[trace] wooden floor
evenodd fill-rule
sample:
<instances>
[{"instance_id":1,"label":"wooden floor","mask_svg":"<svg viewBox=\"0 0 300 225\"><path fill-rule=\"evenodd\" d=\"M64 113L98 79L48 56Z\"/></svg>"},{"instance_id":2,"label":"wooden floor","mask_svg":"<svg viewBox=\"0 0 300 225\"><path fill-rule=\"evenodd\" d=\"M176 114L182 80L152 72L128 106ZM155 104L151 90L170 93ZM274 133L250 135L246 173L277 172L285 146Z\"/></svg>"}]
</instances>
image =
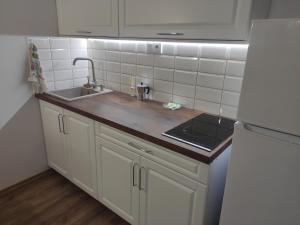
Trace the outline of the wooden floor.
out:
<instances>
[{"instance_id":1,"label":"wooden floor","mask_svg":"<svg viewBox=\"0 0 300 225\"><path fill-rule=\"evenodd\" d=\"M36 179L1 192L0 193L0 224L3 225L129 225L125 221L94 199L78 188L66 179L52 170L48 170Z\"/></svg>"}]
</instances>

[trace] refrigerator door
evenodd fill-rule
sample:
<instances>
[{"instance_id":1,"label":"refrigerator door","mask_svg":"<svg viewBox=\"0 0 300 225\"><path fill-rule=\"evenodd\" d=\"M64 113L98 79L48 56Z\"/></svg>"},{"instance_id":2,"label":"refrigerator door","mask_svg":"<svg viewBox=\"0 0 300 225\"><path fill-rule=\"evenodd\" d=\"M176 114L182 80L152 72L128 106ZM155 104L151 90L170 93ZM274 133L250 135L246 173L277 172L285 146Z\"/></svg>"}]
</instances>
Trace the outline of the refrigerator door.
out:
<instances>
[{"instance_id":1,"label":"refrigerator door","mask_svg":"<svg viewBox=\"0 0 300 225\"><path fill-rule=\"evenodd\" d=\"M248 56L238 112L238 120L247 123L283 132L300 136L300 20L276 19L278 20L264 20L254 22L251 33Z\"/></svg>"},{"instance_id":2,"label":"refrigerator door","mask_svg":"<svg viewBox=\"0 0 300 225\"><path fill-rule=\"evenodd\" d=\"M246 127L241 123L236 123L231 156L225 190L220 225L300 225L300 178L299 174L300 170L300 138L296 137L268 131L263 129L255 129L250 127Z\"/></svg>"}]
</instances>

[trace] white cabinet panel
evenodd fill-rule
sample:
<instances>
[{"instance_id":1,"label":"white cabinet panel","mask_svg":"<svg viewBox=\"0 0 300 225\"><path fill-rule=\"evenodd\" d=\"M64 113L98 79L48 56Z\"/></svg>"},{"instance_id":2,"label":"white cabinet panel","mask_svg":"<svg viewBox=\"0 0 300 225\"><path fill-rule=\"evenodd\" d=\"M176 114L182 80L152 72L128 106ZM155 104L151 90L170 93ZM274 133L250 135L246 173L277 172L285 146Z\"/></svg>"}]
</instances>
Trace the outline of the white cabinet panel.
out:
<instances>
[{"instance_id":1,"label":"white cabinet panel","mask_svg":"<svg viewBox=\"0 0 300 225\"><path fill-rule=\"evenodd\" d=\"M240 40L247 39L248 34L252 0L184 0L120 0L119 6L120 20L120 37L136 37L159 38L201 39L233 39Z\"/></svg>"},{"instance_id":2,"label":"white cabinet panel","mask_svg":"<svg viewBox=\"0 0 300 225\"><path fill-rule=\"evenodd\" d=\"M138 171L139 155L106 141L98 138L97 145L98 175L99 199L106 205L133 225L138 225L139 200L138 177Z\"/></svg>"},{"instance_id":3,"label":"white cabinet panel","mask_svg":"<svg viewBox=\"0 0 300 225\"><path fill-rule=\"evenodd\" d=\"M205 207L206 186L189 179L186 177L180 174L170 170L152 161L142 158L141 163L141 172L140 213L141 218L139 223L142 225L190 225L203 224L203 220Z\"/></svg>"},{"instance_id":4,"label":"white cabinet panel","mask_svg":"<svg viewBox=\"0 0 300 225\"><path fill-rule=\"evenodd\" d=\"M95 144L94 129L94 121L87 118L71 112L65 110L65 131L67 139L69 156L70 168L70 172L71 180L78 186L84 190L92 196L96 198L97 196L96 168Z\"/></svg>"},{"instance_id":5,"label":"white cabinet panel","mask_svg":"<svg viewBox=\"0 0 300 225\"><path fill-rule=\"evenodd\" d=\"M59 33L62 35L76 35L99 36L107 36L118 37L118 0L57 0L57 5L59 24Z\"/></svg>"},{"instance_id":6,"label":"white cabinet panel","mask_svg":"<svg viewBox=\"0 0 300 225\"><path fill-rule=\"evenodd\" d=\"M62 121L61 119L63 114L63 110L59 107L43 102L39 105L41 106L41 111L43 123L44 134L47 153L48 165L64 176L68 176L68 158L65 143L65 139L63 134L62 125Z\"/></svg>"}]
</instances>

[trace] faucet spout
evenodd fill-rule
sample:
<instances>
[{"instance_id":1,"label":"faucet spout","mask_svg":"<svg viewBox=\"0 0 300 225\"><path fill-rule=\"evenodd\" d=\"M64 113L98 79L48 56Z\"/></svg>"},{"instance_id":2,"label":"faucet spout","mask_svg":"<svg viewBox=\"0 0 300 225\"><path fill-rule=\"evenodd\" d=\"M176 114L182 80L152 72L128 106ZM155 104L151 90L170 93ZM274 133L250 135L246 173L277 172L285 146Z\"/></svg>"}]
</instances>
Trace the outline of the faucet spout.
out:
<instances>
[{"instance_id":1,"label":"faucet spout","mask_svg":"<svg viewBox=\"0 0 300 225\"><path fill-rule=\"evenodd\" d=\"M77 57L79 58L75 58L73 61L73 65L76 65L77 61L89 61L91 63L92 67L93 82L96 87L97 83L95 73L94 61L92 59L83 57Z\"/></svg>"}]
</instances>

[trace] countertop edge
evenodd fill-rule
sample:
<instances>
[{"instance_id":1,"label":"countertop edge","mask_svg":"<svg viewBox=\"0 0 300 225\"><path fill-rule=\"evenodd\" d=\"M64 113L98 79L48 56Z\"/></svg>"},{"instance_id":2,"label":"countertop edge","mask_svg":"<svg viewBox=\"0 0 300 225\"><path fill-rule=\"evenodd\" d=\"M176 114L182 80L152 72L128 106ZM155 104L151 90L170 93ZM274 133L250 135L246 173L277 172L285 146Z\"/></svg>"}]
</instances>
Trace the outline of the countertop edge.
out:
<instances>
[{"instance_id":1,"label":"countertop edge","mask_svg":"<svg viewBox=\"0 0 300 225\"><path fill-rule=\"evenodd\" d=\"M224 151L231 145L232 141L232 136L228 138L222 143L214 150L209 153L209 155L206 155L198 153L177 145L171 143L157 138L129 127L120 124L110 120L108 120L98 115L93 114L86 111L77 107L71 106L61 101L56 101L52 96L50 97L46 94L36 94L35 97L39 99L55 105L79 114L86 117L96 121L107 125L120 130L129 134L150 142L162 147L166 148L170 150L191 158L206 164L210 164Z\"/></svg>"}]
</instances>

